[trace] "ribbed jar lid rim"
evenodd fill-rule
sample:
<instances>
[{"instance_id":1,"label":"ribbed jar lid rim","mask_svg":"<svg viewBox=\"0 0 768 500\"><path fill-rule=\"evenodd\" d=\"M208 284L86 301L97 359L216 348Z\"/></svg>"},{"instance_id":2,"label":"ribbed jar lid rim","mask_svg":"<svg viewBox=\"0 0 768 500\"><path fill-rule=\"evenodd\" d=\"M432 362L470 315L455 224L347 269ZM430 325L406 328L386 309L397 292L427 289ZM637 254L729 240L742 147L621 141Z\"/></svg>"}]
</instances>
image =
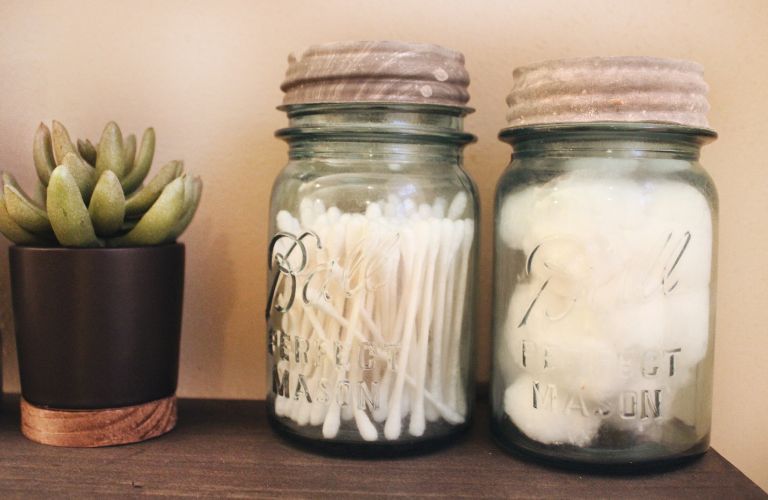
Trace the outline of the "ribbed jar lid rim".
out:
<instances>
[{"instance_id":1,"label":"ribbed jar lid rim","mask_svg":"<svg viewBox=\"0 0 768 500\"><path fill-rule=\"evenodd\" d=\"M343 41L313 45L297 55L291 54L288 59L288 69L281 88L284 92L283 105L318 103L347 103L356 102L429 104L464 107L469 99L468 89L469 75L464 64L464 56L459 52L434 44L394 41Z\"/></svg>"},{"instance_id":2,"label":"ribbed jar lid rim","mask_svg":"<svg viewBox=\"0 0 768 500\"><path fill-rule=\"evenodd\" d=\"M507 98L508 111L507 120L510 127L552 123L624 122L641 122L668 123L701 128L710 128L706 116L710 108L707 98L708 86L704 79L702 65L691 61L641 56L622 56L618 57L593 57L546 61L516 68L513 73L513 87Z\"/></svg>"}]
</instances>

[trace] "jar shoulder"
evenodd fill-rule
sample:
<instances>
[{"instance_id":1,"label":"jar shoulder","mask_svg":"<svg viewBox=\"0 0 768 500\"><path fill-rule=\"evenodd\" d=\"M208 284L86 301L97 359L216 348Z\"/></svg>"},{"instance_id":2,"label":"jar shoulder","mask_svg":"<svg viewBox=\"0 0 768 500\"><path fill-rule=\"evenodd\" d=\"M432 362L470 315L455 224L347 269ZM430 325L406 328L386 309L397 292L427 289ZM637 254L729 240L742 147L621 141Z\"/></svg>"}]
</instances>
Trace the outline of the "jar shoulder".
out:
<instances>
[{"instance_id":1,"label":"jar shoulder","mask_svg":"<svg viewBox=\"0 0 768 500\"><path fill-rule=\"evenodd\" d=\"M448 207L458 196L465 209L461 212L469 217L475 217L478 211L477 189L469 174L456 162L399 163L395 162L356 162L333 160L319 160L295 159L288 162L275 179L272 190L271 201L272 211L286 210L293 212L299 209L301 204L309 202L326 207L335 207L351 213L364 213L370 204L397 206L402 205L404 211L423 209L425 204L440 212L442 207Z\"/></svg>"},{"instance_id":2,"label":"jar shoulder","mask_svg":"<svg viewBox=\"0 0 768 500\"><path fill-rule=\"evenodd\" d=\"M273 183L273 193L286 189L294 189L297 185L308 186L313 184L340 183L352 185L398 185L405 183L415 185L452 187L456 189L464 189L469 194L476 195L477 191L476 184L467 171L460 165L456 163L449 163L438 165L431 165L423 167L404 166L397 164L380 164L372 168L358 165L352 165L346 166L330 165L326 162L290 161L280 170Z\"/></svg>"},{"instance_id":3,"label":"jar shoulder","mask_svg":"<svg viewBox=\"0 0 768 500\"><path fill-rule=\"evenodd\" d=\"M500 177L496 189L496 203L508 195L528 189L562 189L569 186L602 190L606 196L613 196L614 190L618 187L644 192L646 196L651 196L656 187L673 185L678 188L687 187L699 193L715 213L718 207L718 195L713 179L698 161L663 158L626 158L579 157L575 158L513 158Z\"/></svg>"}]
</instances>

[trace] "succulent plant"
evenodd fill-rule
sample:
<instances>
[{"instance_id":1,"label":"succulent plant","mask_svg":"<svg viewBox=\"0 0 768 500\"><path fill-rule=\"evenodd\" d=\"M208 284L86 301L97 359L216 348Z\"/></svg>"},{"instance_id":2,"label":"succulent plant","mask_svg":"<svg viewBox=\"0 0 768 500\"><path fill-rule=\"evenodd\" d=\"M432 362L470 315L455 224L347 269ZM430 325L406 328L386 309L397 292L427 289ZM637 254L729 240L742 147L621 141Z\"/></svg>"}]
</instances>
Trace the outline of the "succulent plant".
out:
<instances>
[{"instance_id":1,"label":"succulent plant","mask_svg":"<svg viewBox=\"0 0 768 500\"><path fill-rule=\"evenodd\" d=\"M199 177L190 177L183 173L182 161L172 161L163 166L149 182L143 184L150 170L155 150L155 134L152 128L146 129L137 150L136 136L130 135L124 138L117 124L113 122L107 124L96 146L88 140L79 140L74 145L65 127L55 120L50 131L42 122L34 135L33 158L39 181L33 196L27 196L11 173L3 172L0 196L0 232L18 245L83 247L118 247L156 245L175 241L192 221L201 197L202 183Z\"/></svg>"}]
</instances>

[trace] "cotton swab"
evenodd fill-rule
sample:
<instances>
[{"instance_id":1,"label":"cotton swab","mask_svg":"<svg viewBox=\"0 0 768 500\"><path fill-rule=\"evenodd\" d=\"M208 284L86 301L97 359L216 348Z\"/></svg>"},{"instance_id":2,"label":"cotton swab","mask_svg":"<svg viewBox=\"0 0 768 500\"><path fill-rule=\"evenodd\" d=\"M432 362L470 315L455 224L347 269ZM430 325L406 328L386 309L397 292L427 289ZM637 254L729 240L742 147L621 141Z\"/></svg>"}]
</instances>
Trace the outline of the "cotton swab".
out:
<instances>
[{"instance_id":1,"label":"cotton swab","mask_svg":"<svg viewBox=\"0 0 768 500\"><path fill-rule=\"evenodd\" d=\"M431 319L433 295L433 284L435 272L435 263L439 246L440 230L438 225L430 223L428 229L426 265L426 274L422 293L423 303L420 312L420 317L417 346L418 350L416 368L414 401L409 426L409 433L414 436L422 436L425 430L425 420L424 397L426 378L428 351L429 323Z\"/></svg>"},{"instance_id":2,"label":"cotton swab","mask_svg":"<svg viewBox=\"0 0 768 500\"><path fill-rule=\"evenodd\" d=\"M402 233L403 251L405 255L413 256L413 260L406 260L406 283L409 285L405 287L406 297L406 306L404 316L402 343L399 360L400 365L404 367L411 348L411 341L414 331L414 324L418 306L418 294L420 290L424 272L424 260L426 252L426 246L419 242L414 230L410 228L404 228ZM402 423L400 412L403 405L402 395L405 382L405 370L400 370L397 374L389 404L389 411L384 429L385 437L390 440L397 439L400 435ZM420 221L416 223L416 229L424 231L424 223Z\"/></svg>"},{"instance_id":3,"label":"cotton swab","mask_svg":"<svg viewBox=\"0 0 768 500\"><path fill-rule=\"evenodd\" d=\"M450 370L448 366L462 362L459 352L466 332L462 331L465 291L454 290L453 285L467 287L468 261L474 228L471 219L459 219L466 211L469 198L462 192L449 203L441 197L429 205L391 195L385 200L369 203L364 214L346 213L319 200L301 200L296 218L285 210L276 215L276 227L287 237L275 245L275 252L287 257L285 265L296 271L304 261L305 267L294 274L298 289L291 309L284 313L281 328L297 346L286 361L275 355L278 373L288 373L289 397L275 397L275 413L300 425L322 426L323 438L335 439L347 421L353 421L361 440L399 439L404 419L409 419L408 432L413 437L423 436L431 424L441 419L452 425L462 424L466 410L460 369ZM285 278L279 283L278 300L284 303L292 279ZM295 392L299 372L306 387L315 397ZM364 348L372 365L361 366L360 355Z\"/></svg>"}]
</instances>

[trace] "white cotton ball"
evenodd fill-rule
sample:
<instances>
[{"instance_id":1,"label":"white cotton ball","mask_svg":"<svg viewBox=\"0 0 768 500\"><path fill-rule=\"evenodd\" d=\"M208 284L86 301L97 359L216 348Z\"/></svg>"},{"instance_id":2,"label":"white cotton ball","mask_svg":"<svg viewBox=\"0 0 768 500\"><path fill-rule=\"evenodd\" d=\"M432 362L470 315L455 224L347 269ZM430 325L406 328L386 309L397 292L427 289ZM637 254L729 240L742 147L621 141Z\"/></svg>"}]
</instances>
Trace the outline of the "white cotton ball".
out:
<instances>
[{"instance_id":1,"label":"white cotton ball","mask_svg":"<svg viewBox=\"0 0 768 500\"><path fill-rule=\"evenodd\" d=\"M712 262L712 231L711 212L705 197L693 187L682 183L665 183L656 186L652 202L647 206L648 225L656 228L655 251L662 254L662 268L655 272L655 278L658 282L665 276L667 290L673 286L681 288L696 288L709 285Z\"/></svg>"},{"instance_id":2,"label":"white cotton ball","mask_svg":"<svg viewBox=\"0 0 768 500\"><path fill-rule=\"evenodd\" d=\"M647 300L632 302L625 301L617 303L609 302L606 307L602 304L594 308L600 316L605 340L611 343L618 352L633 350L643 351L644 350L658 348L663 345L666 332L666 324L668 319L664 296L655 295Z\"/></svg>"},{"instance_id":3,"label":"white cotton ball","mask_svg":"<svg viewBox=\"0 0 768 500\"><path fill-rule=\"evenodd\" d=\"M535 204L541 192L541 188L534 186L525 188L505 196L498 214L498 234L502 241L510 248L523 249L523 238L527 235L534 220L536 210Z\"/></svg>"},{"instance_id":4,"label":"white cotton ball","mask_svg":"<svg viewBox=\"0 0 768 500\"><path fill-rule=\"evenodd\" d=\"M626 382L624 378L624 369L619 356L611 344L594 337L579 338L573 335L557 336L551 334L546 336L553 345L552 367L547 370L547 377L561 385L571 393L579 395L589 402L600 403L613 397L620 391Z\"/></svg>"},{"instance_id":5,"label":"white cotton ball","mask_svg":"<svg viewBox=\"0 0 768 500\"><path fill-rule=\"evenodd\" d=\"M553 398L551 407L547 407L547 399L538 401L539 407L534 407L534 379L528 376L522 376L506 389L504 396L504 410L520 431L530 438L543 444L568 444L581 447L589 445L596 435L601 423L601 417L563 391L556 388L556 395L550 394ZM545 397L547 388L546 383L539 383L539 397ZM584 407L587 416L579 409Z\"/></svg>"},{"instance_id":6,"label":"white cotton ball","mask_svg":"<svg viewBox=\"0 0 768 500\"><path fill-rule=\"evenodd\" d=\"M622 235L631 234L641 227L639 199L638 190L626 179L611 178L600 181L567 177L552 182L548 189L542 189L542 194L537 202L530 230L523 240L523 250L529 255L537 245L546 245L550 240L570 241L571 246L579 248L590 267L590 282L598 284L608 282L624 271L632 254L627 252L627 247Z\"/></svg>"},{"instance_id":7,"label":"white cotton ball","mask_svg":"<svg viewBox=\"0 0 768 500\"><path fill-rule=\"evenodd\" d=\"M689 226L691 230L711 226L711 211L705 196L693 186L687 184L683 181L668 181L666 182L649 182L644 193L646 197L645 209L647 218L658 221L666 221L668 225Z\"/></svg>"},{"instance_id":8,"label":"white cotton ball","mask_svg":"<svg viewBox=\"0 0 768 500\"><path fill-rule=\"evenodd\" d=\"M496 362L505 380L521 377L504 395L511 418L517 410L518 425L528 436L543 442L567 442L566 438L548 435L535 416L556 418L544 413L509 409L512 401L533 396L517 387L521 380L544 380L555 385L562 395L577 396L591 408L609 409L608 418L614 428L632 431L653 441L662 439L660 422L674 416L691 422L697 410L683 404L676 393L687 389L709 347L709 295L712 241L711 213L705 198L691 186L671 181L648 181L626 176L632 165L618 166L613 158L603 163L603 172L596 176L594 169L601 166L590 159L575 159L570 166L575 170L540 187L529 187L504 199L500 215L502 240L511 247L521 249L530 260L525 282L515 285L504 326L505 349ZM622 402L636 407L638 417L620 415ZM653 415L657 404L661 405L661 416Z\"/></svg>"},{"instance_id":9,"label":"white cotton ball","mask_svg":"<svg viewBox=\"0 0 768 500\"><path fill-rule=\"evenodd\" d=\"M641 161L636 159L626 158L575 157L567 160L562 164L562 168L569 171L569 175L574 178L592 179L596 179L606 178L619 175L629 175L640 167Z\"/></svg>"},{"instance_id":10,"label":"white cotton ball","mask_svg":"<svg viewBox=\"0 0 768 500\"><path fill-rule=\"evenodd\" d=\"M548 321L534 342L540 351L548 348L548 366L545 370L543 361L538 364L541 376L545 375L574 394L578 394L592 402L599 402L610 398L620 391L624 383L624 370L619 356L614 346L607 340L596 319L589 309L577 304L568 316L556 321Z\"/></svg>"},{"instance_id":11,"label":"white cotton ball","mask_svg":"<svg viewBox=\"0 0 768 500\"><path fill-rule=\"evenodd\" d=\"M644 182L626 177L624 170L614 166L613 172L597 178L593 172L578 170L540 186L532 186L506 196L500 211L500 236L508 246L523 249L528 255L538 246L553 238L563 240L570 239L589 250L590 260L594 265L595 280L600 283L606 282L622 272L628 264L642 265L638 257L661 251L668 235L672 232L677 240L688 230L703 245L704 253L699 257L689 248L687 259L702 264L694 266L697 276L706 275L709 263L709 247L711 243L710 213L704 197L689 186L668 182Z\"/></svg>"},{"instance_id":12,"label":"white cotton ball","mask_svg":"<svg viewBox=\"0 0 768 500\"><path fill-rule=\"evenodd\" d=\"M549 280L547 287L550 293L554 291L561 295L567 295L575 299L583 287L590 283L594 263L590 261L587 249L583 243L571 237L554 237L542 241L535 250L533 254L528 256L530 266L527 270L533 278L538 278L544 280Z\"/></svg>"},{"instance_id":13,"label":"white cotton ball","mask_svg":"<svg viewBox=\"0 0 768 500\"><path fill-rule=\"evenodd\" d=\"M511 302L505 327L508 351L512 353L510 360L500 365L503 372L510 373L520 370L537 377L544 377L570 392L579 395L589 402L599 402L612 397L620 391L624 382L624 369L615 346L603 332L599 316L584 302L559 303L553 309L547 299L553 295L542 292L531 308L531 304L541 284L518 286ZM521 324L525 317L525 324Z\"/></svg>"},{"instance_id":14,"label":"white cotton ball","mask_svg":"<svg viewBox=\"0 0 768 500\"><path fill-rule=\"evenodd\" d=\"M675 293L674 291L665 297L665 304L667 321L663 348L668 351L680 349L679 353L674 353L675 373L672 377L671 382L678 387L687 383L696 367L705 357L709 348L710 324L710 290L706 288L685 292Z\"/></svg>"},{"instance_id":15,"label":"white cotton ball","mask_svg":"<svg viewBox=\"0 0 768 500\"><path fill-rule=\"evenodd\" d=\"M507 310L503 325L503 336L494 348L496 359L495 368L501 372L503 382L509 384L522 366L522 342L530 332L535 333L536 329L522 329L519 325L531 300L532 286L528 283L521 282L516 285Z\"/></svg>"},{"instance_id":16,"label":"white cotton ball","mask_svg":"<svg viewBox=\"0 0 768 500\"><path fill-rule=\"evenodd\" d=\"M556 179L538 189L539 193L535 202L534 228L541 227L556 235L571 234L581 238L591 235L604 235L608 232L612 237L618 228L635 226L641 210L641 191L634 182L626 178L613 176L598 179L572 174Z\"/></svg>"}]
</instances>

